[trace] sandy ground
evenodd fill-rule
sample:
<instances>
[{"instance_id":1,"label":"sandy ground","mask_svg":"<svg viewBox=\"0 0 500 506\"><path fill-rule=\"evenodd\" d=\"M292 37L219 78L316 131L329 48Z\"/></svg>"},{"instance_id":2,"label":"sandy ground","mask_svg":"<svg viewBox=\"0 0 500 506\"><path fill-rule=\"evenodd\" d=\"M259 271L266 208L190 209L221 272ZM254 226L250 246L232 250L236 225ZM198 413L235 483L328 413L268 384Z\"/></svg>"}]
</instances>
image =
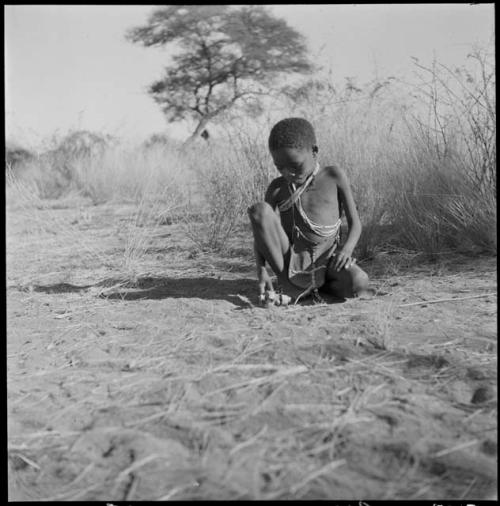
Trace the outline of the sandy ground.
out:
<instances>
[{"instance_id":1,"label":"sandy ground","mask_svg":"<svg viewBox=\"0 0 500 506\"><path fill-rule=\"evenodd\" d=\"M256 285L248 229L240 230L224 255L203 253L186 238L180 223L166 224L154 230L147 251L132 268L124 263L132 210L131 206L64 207L27 211L12 205L7 212L7 337L9 500L292 499L481 499L496 493L497 457L497 260L490 257L467 258L444 255L440 262L426 263L413 256L383 254L363 265L379 293L373 300L350 300L345 303L262 309L256 306ZM131 233L148 235L148 223L139 223Z\"/></svg>"}]
</instances>

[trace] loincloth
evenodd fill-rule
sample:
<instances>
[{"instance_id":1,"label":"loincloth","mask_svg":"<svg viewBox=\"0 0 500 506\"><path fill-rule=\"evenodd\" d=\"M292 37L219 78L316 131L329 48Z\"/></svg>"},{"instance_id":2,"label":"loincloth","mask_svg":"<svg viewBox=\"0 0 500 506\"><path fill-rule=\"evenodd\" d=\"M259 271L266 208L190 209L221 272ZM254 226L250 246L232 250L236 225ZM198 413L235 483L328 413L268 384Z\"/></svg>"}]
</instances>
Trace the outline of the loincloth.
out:
<instances>
[{"instance_id":1,"label":"loincloth","mask_svg":"<svg viewBox=\"0 0 500 506\"><path fill-rule=\"evenodd\" d=\"M288 280L296 287L302 289L306 289L312 286L319 288L325 283L328 266L331 259L334 255L339 243L339 237L337 235L317 243L313 243L303 240L298 240L293 242L290 247L290 255L288 269Z\"/></svg>"}]
</instances>

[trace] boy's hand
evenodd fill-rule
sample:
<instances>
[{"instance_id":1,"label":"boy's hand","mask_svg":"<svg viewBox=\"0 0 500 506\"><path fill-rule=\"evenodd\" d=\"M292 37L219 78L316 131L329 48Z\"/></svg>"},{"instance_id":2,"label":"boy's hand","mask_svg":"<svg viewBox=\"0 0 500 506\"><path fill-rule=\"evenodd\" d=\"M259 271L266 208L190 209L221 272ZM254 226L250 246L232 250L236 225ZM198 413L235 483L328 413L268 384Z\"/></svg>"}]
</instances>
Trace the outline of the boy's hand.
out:
<instances>
[{"instance_id":1,"label":"boy's hand","mask_svg":"<svg viewBox=\"0 0 500 506\"><path fill-rule=\"evenodd\" d=\"M352 256L352 249L344 247L337 255L334 267L336 271L340 271L343 268L348 269L357 262Z\"/></svg>"},{"instance_id":2,"label":"boy's hand","mask_svg":"<svg viewBox=\"0 0 500 506\"><path fill-rule=\"evenodd\" d=\"M267 289L273 291L273 287L271 278L268 273L264 266L259 269L258 275L258 279L259 295L263 295Z\"/></svg>"}]
</instances>

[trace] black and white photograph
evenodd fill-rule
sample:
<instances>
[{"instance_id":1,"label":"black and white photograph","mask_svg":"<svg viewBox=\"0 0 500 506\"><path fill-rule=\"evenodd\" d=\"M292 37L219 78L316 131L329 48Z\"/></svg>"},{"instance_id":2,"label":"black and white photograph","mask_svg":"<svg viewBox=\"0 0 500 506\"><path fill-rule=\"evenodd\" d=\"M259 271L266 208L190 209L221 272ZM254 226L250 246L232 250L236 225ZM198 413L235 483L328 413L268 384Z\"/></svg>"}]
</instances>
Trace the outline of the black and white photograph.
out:
<instances>
[{"instance_id":1,"label":"black and white photograph","mask_svg":"<svg viewBox=\"0 0 500 506\"><path fill-rule=\"evenodd\" d=\"M472 506L497 502L497 245L495 4L483 3L104 5L4 5L6 300L6 389L8 502L100 502L105 504L158 501L322 501L360 506L398 502Z\"/></svg>"}]
</instances>

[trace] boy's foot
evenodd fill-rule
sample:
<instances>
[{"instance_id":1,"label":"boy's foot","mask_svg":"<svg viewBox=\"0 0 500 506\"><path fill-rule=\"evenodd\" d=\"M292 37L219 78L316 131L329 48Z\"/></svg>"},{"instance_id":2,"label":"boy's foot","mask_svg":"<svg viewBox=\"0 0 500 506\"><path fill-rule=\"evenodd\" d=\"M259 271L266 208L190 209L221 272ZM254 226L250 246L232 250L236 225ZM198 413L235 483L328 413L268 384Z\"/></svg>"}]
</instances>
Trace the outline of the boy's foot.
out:
<instances>
[{"instance_id":1,"label":"boy's foot","mask_svg":"<svg viewBox=\"0 0 500 506\"><path fill-rule=\"evenodd\" d=\"M377 293L375 289L371 288L367 288L360 291L356 293L355 298L361 299L363 300L372 299Z\"/></svg>"},{"instance_id":2,"label":"boy's foot","mask_svg":"<svg viewBox=\"0 0 500 506\"><path fill-rule=\"evenodd\" d=\"M313 303L316 304L326 304L326 302L320 294L318 290L316 289L317 290L313 290L312 295Z\"/></svg>"}]
</instances>

